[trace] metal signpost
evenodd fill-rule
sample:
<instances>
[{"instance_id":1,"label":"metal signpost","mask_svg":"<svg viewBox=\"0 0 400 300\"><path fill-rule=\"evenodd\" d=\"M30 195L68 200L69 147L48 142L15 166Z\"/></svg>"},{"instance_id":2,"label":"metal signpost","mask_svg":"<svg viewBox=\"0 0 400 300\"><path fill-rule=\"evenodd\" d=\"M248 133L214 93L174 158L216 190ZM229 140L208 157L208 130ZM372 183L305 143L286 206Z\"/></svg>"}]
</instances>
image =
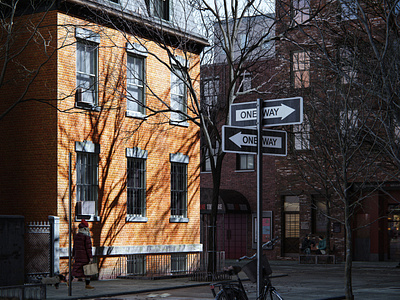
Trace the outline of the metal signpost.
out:
<instances>
[{"instance_id":1,"label":"metal signpost","mask_svg":"<svg viewBox=\"0 0 400 300\"><path fill-rule=\"evenodd\" d=\"M301 124L303 121L303 101L302 97L270 100L265 100L257 99L257 102L249 102L232 104L230 108L230 114L231 126L223 126L222 135L222 147L224 152L238 153L257 154L257 294L261 294L263 286L262 259L262 181L262 154L283 156L287 156L287 135L285 131L273 130L263 130L263 126L275 126Z\"/></svg>"}]
</instances>

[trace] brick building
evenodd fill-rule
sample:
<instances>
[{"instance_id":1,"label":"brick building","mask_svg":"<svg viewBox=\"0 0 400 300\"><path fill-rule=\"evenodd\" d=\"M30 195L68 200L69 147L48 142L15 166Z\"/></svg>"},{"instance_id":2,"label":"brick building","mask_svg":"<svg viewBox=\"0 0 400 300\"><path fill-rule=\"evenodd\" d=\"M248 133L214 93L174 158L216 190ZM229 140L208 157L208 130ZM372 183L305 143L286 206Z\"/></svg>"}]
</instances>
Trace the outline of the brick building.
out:
<instances>
[{"instance_id":1,"label":"brick building","mask_svg":"<svg viewBox=\"0 0 400 300\"><path fill-rule=\"evenodd\" d=\"M224 115L227 106L227 100L234 84L235 103L256 101L260 94L252 91L257 89L265 94L271 94L271 85L265 83L266 78L273 78L276 74L277 59L275 53L275 42L268 39L274 36L274 14L264 16L244 17L237 34L237 38L233 38L233 49L232 54L233 60L241 62L233 66L234 71L230 70L226 57L217 41L214 51L215 55L212 62L203 66L201 71L202 85L202 105L213 105L210 114L216 124L225 124ZM253 254L256 248L255 221L257 209L257 187L256 156L251 154L240 154L226 153L223 160L217 226L217 250L225 252L226 258L235 259L246 254ZM276 200L276 175L275 158L265 155L263 159L264 170L263 183L263 208L265 216L263 241L267 241L273 237L280 236L280 232L274 229L280 228L280 219ZM203 156L201 178L201 208L203 227L202 241L207 248L207 228L211 211L211 204L213 181L210 165L210 161L215 154L204 151ZM244 60L246 49L251 48L254 41L258 41L260 48L254 51ZM281 255L276 250L268 252L272 259ZM230 77L232 72L238 73L237 80L232 81ZM219 40L220 33L216 25L215 39ZM214 151L218 151L221 145L216 142Z\"/></svg>"},{"instance_id":2,"label":"brick building","mask_svg":"<svg viewBox=\"0 0 400 300\"><path fill-rule=\"evenodd\" d=\"M110 277L118 261L132 260L131 273L162 272L156 268L164 268L166 272L185 271L192 267L202 249L199 226L200 198L200 156L199 127L187 121L183 113L192 114L180 68L188 68L193 79L199 76L199 53L207 43L204 39L188 30L185 34L185 49L174 48L174 43L182 38L183 25L178 23L184 10L177 3L170 1L100 1L48 1L36 2L35 10L28 5L21 8L15 21L14 44L10 44L11 53L21 52L10 60L6 71L5 84L1 85L0 108L3 113L19 99L19 103L1 119L0 182L1 215L24 215L26 222L47 220L49 215L60 217L60 272L66 272L68 253L69 167L71 167L72 183L73 233L82 217L89 221L96 257L101 269L99 277ZM163 266L156 265L150 258L155 255L163 255ZM189 253L197 257L189 261ZM70 153L73 162L69 166ZM169 113L169 107L176 110Z\"/></svg>"},{"instance_id":3,"label":"brick building","mask_svg":"<svg viewBox=\"0 0 400 300\"><path fill-rule=\"evenodd\" d=\"M264 157L263 209L266 217L266 231L271 237L280 236L280 243L267 255L274 257L297 258L301 252L300 245L305 235L311 234L316 241L320 234L328 238L329 250L339 260L344 260L346 251L346 237L345 222L346 215L353 229L351 239L352 253L354 260L398 260L400 252L398 235L399 223L398 168L394 167L396 158L384 155L382 149L387 149L390 138L385 132L397 132L381 122L378 130L378 110L374 110L381 99L376 86L371 87L371 82L382 82L371 70L376 70L374 53L360 21L363 16L353 1L276 1L275 35L282 37L275 43L274 58L268 62L269 73L249 72L247 81L243 75L241 83L250 82L255 79L268 81L270 94L262 99L277 99L301 96L304 100L304 124L279 128L288 131L288 157ZM250 209L243 211L241 231L237 233L247 246L241 249L242 253L254 253L254 215L256 211L256 200L255 157L251 156L241 159L240 155L227 153L224 159L221 184L221 218L227 218L230 212L224 200L224 190L234 190L248 201ZM389 10L386 20L369 6L367 18L380 47L387 41L378 40L383 28L388 28L396 10ZM222 231L224 244L219 248L229 252L226 247L231 239L229 224L221 220L227 230ZM210 188L211 176L206 172L202 172L202 189ZM260 95L255 94L237 98L238 102L255 100ZM219 84L213 84L223 93L225 83L221 74ZM207 97L208 82L212 79L206 77L204 72L206 87L202 97ZM379 113L396 109L382 104ZM397 63L398 57L390 52L390 61ZM207 207L208 201L202 195L203 208ZM249 170L240 170L242 161ZM388 35L392 41L396 39L396 34ZM224 69L215 63L212 68ZM371 90L379 97L371 97ZM397 98L397 93L394 89L392 96ZM386 142L373 143L378 139ZM393 47L389 41L387 48ZM348 215L345 206L350 209Z\"/></svg>"}]
</instances>

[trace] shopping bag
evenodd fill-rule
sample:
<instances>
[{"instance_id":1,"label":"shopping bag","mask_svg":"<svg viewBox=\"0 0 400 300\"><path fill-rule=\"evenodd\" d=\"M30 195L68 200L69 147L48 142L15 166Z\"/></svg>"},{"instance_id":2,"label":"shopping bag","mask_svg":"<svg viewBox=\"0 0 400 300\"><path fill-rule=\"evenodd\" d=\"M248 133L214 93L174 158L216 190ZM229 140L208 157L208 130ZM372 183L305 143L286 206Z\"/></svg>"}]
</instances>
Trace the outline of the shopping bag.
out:
<instances>
[{"instance_id":1,"label":"shopping bag","mask_svg":"<svg viewBox=\"0 0 400 300\"><path fill-rule=\"evenodd\" d=\"M91 263L83 266L84 274L87 276L89 276L97 274L98 272L97 264L95 263Z\"/></svg>"}]
</instances>

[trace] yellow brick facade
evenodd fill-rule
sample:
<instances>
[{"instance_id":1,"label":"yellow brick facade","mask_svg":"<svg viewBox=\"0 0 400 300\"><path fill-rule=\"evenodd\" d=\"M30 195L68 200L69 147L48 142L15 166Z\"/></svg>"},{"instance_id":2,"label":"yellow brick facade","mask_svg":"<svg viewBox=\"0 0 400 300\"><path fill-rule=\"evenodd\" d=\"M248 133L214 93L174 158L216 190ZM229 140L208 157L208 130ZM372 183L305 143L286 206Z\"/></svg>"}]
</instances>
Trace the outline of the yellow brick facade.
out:
<instances>
[{"instance_id":1,"label":"yellow brick facade","mask_svg":"<svg viewBox=\"0 0 400 300\"><path fill-rule=\"evenodd\" d=\"M184 252L201 251L200 238L200 157L199 127L191 122L186 126L175 126L169 123L170 112L151 115L145 120L126 116L126 101L124 94L126 80L126 41L137 42L136 37L124 34L115 29L102 26L53 10L46 15L46 22L49 26L44 29L53 38L50 46L58 48L31 96L57 100L52 102L56 108L44 105L31 111L39 118L30 133L29 140L36 146L42 143L41 153L50 161L40 180L48 194L30 195L30 201L23 203L24 207L34 203L29 209L21 209L20 214L29 215L29 220L46 219L49 214L60 217L60 247L61 251L60 272L67 272L69 187L68 183L69 155L72 154L72 187L73 231L77 230L79 222L74 215L76 199L75 187L76 179L76 161L75 142L89 141L100 145L99 164L99 180L98 221L90 222L93 244L100 251L109 251L114 258L107 258L102 254L98 258L104 277L109 275L118 258L126 254L145 253L151 248L151 253L180 251ZM99 34L98 67L99 86L98 91L99 111L87 110L75 107L76 72L76 45L75 30L78 26ZM130 222L126 220L126 207L127 203L126 180L127 164L126 149L136 147L148 151L146 174L146 222ZM146 59L146 79L149 87L146 91L146 104L156 111L166 109L162 102L170 103L171 78L169 69L159 61L169 62L168 54L153 41L141 39L149 53ZM171 171L170 154L180 153L189 157L187 168L188 187L187 200L187 222L171 222ZM189 59L191 73L195 79L195 88L199 93L199 56L191 53ZM39 171L37 157L29 156L30 150L20 154L32 163L26 169L33 174ZM27 105L15 110L10 118L27 112ZM42 54L43 48L38 47L37 51ZM23 129L18 134L24 136ZM44 182L43 178L48 178L48 182ZM188 102L190 114L190 99Z\"/></svg>"}]
</instances>

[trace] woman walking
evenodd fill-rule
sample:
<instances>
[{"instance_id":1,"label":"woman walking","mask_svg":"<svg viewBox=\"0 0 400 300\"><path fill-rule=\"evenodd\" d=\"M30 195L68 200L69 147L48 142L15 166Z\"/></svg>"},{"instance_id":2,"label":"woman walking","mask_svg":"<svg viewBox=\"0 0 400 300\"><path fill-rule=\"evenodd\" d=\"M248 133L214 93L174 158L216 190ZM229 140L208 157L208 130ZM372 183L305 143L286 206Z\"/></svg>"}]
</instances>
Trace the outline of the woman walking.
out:
<instances>
[{"instance_id":1,"label":"woman walking","mask_svg":"<svg viewBox=\"0 0 400 300\"><path fill-rule=\"evenodd\" d=\"M82 220L78 227L79 227L78 232L75 236L74 240L72 257L73 256L74 260L72 272L72 276L78 278L84 279L86 284L86 289L94 289L94 287L90 285L90 276L85 276L83 266L88 264L93 261L92 249L92 245L89 228L88 227L88 223L86 220Z\"/></svg>"}]
</instances>

